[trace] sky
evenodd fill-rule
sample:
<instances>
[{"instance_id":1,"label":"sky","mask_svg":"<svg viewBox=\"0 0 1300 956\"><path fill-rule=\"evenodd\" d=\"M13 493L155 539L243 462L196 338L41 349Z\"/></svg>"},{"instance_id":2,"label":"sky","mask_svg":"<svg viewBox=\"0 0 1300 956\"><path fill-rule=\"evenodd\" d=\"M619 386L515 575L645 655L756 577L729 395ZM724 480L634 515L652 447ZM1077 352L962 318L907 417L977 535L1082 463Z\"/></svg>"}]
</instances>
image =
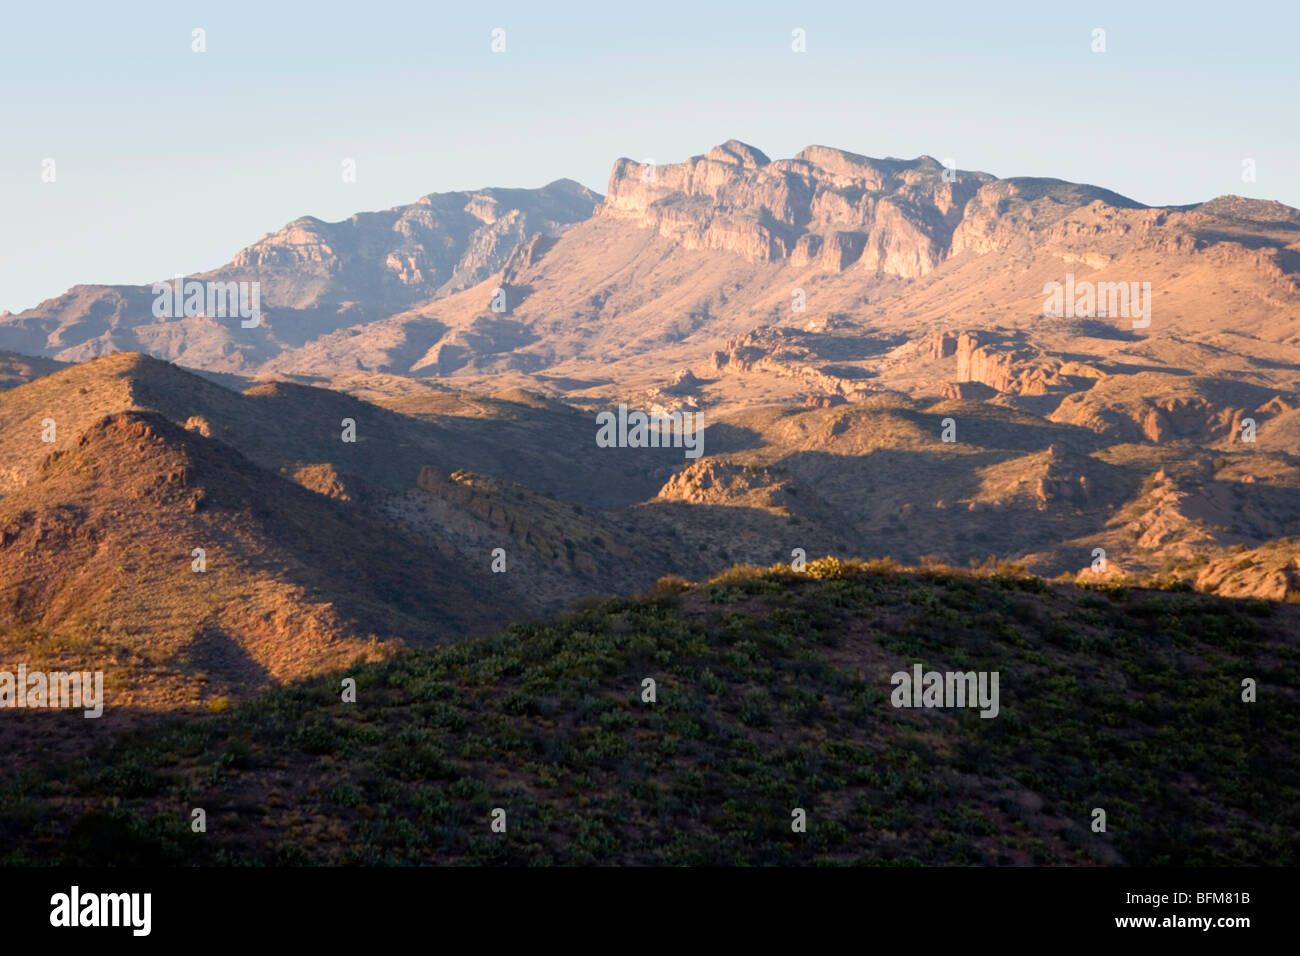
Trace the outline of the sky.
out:
<instances>
[{"instance_id":1,"label":"sky","mask_svg":"<svg viewBox=\"0 0 1300 956\"><path fill-rule=\"evenodd\" d=\"M780 159L816 143L876 157L930 156L1000 176L1047 176L1104 186L1150 205L1187 204L1231 193L1300 205L1299 2L962 3L772 2L445 3L433 2L96 2L6 5L0 9L0 310L21 311L78 283L138 284L218 267L255 239L304 214L335 222L356 212L405 204L431 192L498 186L537 187L566 176L602 193L617 157L676 163L734 137ZM344 160L354 161L355 182L343 178ZM795 30L803 31L805 52L793 50ZM1097 29L1104 30L1104 52L1094 52ZM1255 181L1242 180L1249 160Z\"/></svg>"}]
</instances>

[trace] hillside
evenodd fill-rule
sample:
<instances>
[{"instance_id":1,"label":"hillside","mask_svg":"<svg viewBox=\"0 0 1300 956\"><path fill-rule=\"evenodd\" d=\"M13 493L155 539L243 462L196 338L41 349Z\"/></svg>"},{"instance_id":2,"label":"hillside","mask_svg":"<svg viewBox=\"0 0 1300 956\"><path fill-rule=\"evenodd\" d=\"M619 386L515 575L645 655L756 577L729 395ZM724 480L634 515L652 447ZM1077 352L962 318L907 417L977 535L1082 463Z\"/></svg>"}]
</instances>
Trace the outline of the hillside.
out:
<instances>
[{"instance_id":1,"label":"hillside","mask_svg":"<svg viewBox=\"0 0 1300 956\"><path fill-rule=\"evenodd\" d=\"M0 500L0 648L6 660L25 660L29 667L103 670L112 696L123 710L188 708L342 665L360 655L376 656L404 641L419 644L450 640L503 620L496 609L508 587L414 543L354 510L254 465L234 449L148 411L107 415L84 430L67 449L48 454L29 483Z\"/></svg>"},{"instance_id":2,"label":"hillside","mask_svg":"<svg viewBox=\"0 0 1300 956\"><path fill-rule=\"evenodd\" d=\"M590 417L575 408L516 390L489 397L442 391L378 398L382 405L329 389L286 382L264 382L239 391L139 353L118 353L58 371L0 395L0 499L30 485L48 454L75 448L83 432L106 415L140 411L160 415L191 433L239 450L253 465L344 505L368 526L383 526L406 545L440 554L478 572L486 567L495 548L508 548L510 574L494 578L517 611L553 609L591 593L626 592L651 584L663 571L696 572L709 568L689 558L676 561L665 544L652 542L614 513L653 497L682 461L680 450L654 448L630 457L596 447ZM473 494L451 494L451 475L478 475ZM353 423L355 441L342 441L346 421Z\"/></svg>"},{"instance_id":3,"label":"hillside","mask_svg":"<svg viewBox=\"0 0 1300 956\"><path fill-rule=\"evenodd\" d=\"M27 382L58 369L62 364L51 360L22 355L17 353L0 351L0 389L7 389Z\"/></svg>"},{"instance_id":4,"label":"hillside","mask_svg":"<svg viewBox=\"0 0 1300 956\"><path fill-rule=\"evenodd\" d=\"M497 546L509 549L511 594L530 610L555 610L588 594L627 593L646 587L665 572L705 577L738 560L762 565L788 560L792 548L847 557L890 555L913 564L930 555L962 567L996 554L1045 575L1074 575L1103 547L1111 573L1172 575L1208 588L1225 579L1198 571L1204 562L1300 533L1300 454L1284 440L1292 413L1266 390L1239 382L1218 392L1205 378L1184 377L1175 391L1156 383L1130 408L1102 382L1092 403L1047 418L1016 406L970 398L918 399L888 391L840 403L761 404L706 420L702 458L685 459L680 450L598 448L592 411L516 388L485 395L417 383L392 395L358 386L357 395L289 381L223 384L136 353L121 353L62 369L0 394L0 495L24 487L50 452L67 450L101 417L131 410L157 413L186 429L235 448L255 465L340 503L425 548L478 568ZM1261 418L1257 442L1237 441L1246 411ZM356 423L356 442L341 441L344 420ZM42 441L47 419L57 424L54 442Z\"/></svg>"},{"instance_id":5,"label":"hillside","mask_svg":"<svg viewBox=\"0 0 1300 956\"><path fill-rule=\"evenodd\" d=\"M378 398L382 405L331 389L281 381L246 383L240 392L193 372L137 353L117 353L48 374L0 394L0 444L6 452L0 471L0 495L21 486L48 452L68 447L89 424L106 414L135 409L152 411L233 446L263 467L292 476L303 468L327 466L339 473L358 495L400 491L414 487L423 467L467 468L529 483L541 492L605 506L623 505L651 496L681 460L680 453L649 453L631 460L598 454L589 417L562 403L538 401L525 392L503 393L496 398L444 391ZM341 442L344 418L356 423L356 442ZM54 442L42 442L45 419L55 421ZM597 469L618 481L594 479Z\"/></svg>"},{"instance_id":6,"label":"hillside","mask_svg":"<svg viewBox=\"0 0 1300 956\"><path fill-rule=\"evenodd\" d=\"M592 596L638 593L667 573L703 580L736 563L785 564L798 552L977 568L1009 560L1044 578L1118 587L1160 585L1284 603L1300 597L1295 541L1300 535L1300 210L1231 196L1182 207L1153 208L1097 186L947 169L931 158L879 159L818 145L781 160L733 140L696 157L653 167L617 160L604 200L565 179L540 189L431 194L414 204L330 224L305 217L257 241L226 266L194 278L261 282L266 323L252 330L212 316L156 321L148 288L84 286L1 323L0 383L0 648L43 661L103 659L130 713L203 706L338 668L359 655L375 657L558 611ZM595 415L622 402L639 411L700 413L705 429L698 459L671 448L601 447ZM1046 307L1051 285L1111 291L1106 309ZM187 571L194 547L206 548L215 571Z\"/></svg>"},{"instance_id":7,"label":"hillside","mask_svg":"<svg viewBox=\"0 0 1300 956\"><path fill-rule=\"evenodd\" d=\"M304 220L260 242L239 262L258 267L278 308L319 310L356 292L370 311L310 321L293 335L221 326L223 358L187 345L186 319L130 345L207 370L243 372L239 398L130 358L122 375L64 369L0 401L0 493L18 483L45 451L30 439L67 384L89 373L88 397L51 416L77 434L98 413L140 406L211 431L264 467L372 509L421 538L440 523L474 552L502 532L523 549L532 595L552 609L585 593L641 588L663 572L708 575L731 561L785 561L792 548L916 561L929 554L960 566L997 554L1045 575L1075 575L1102 548L1112 570L1141 575L1177 573L1208 586L1222 575L1197 576L1200 563L1300 533L1300 334L1300 210L1232 195L1182 207L1152 208L1097 186L947 169L931 158L879 159L818 145L781 160L733 140L677 164L614 163L602 202L560 181L536 193L454 194L329 227ZM634 408L702 412L707 427L703 460L594 448L590 415L622 401ZM392 243L424 242L465 217L515 237L443 269L421 259L420 279L395 279ZM44 310L62 317L33 351L65 358L91 354L67 347L109 313L91 297ZM1055 312L1043 295L1052 285L1112 291ZM418 481L431 473L478 475L476 494L445 501L447 484ZM542 503L550 495L573 507L596 508L577 537L559 529L580 516ZM45 324L30 314L0 321L0 339ZM357 420L358 443L340 446L335 422ZM1112 284L1138 290L1127 307Z\"/></svg>"},{"instance_id":8,"label":"hillside","mask_svg":"<svg viewBox=\"0 0 1300 956\"><path fill-rule=\"evenodd\" d=\"M9 779L0 785L1 827L9 863L695 864L1297 865L1296 806L1300 804L1300 657L1296 606L1154 591L1056 586L1005 569L980 576L826 560L811 562L806 573L738 568L696 586L666 580L645 597L594 601L564 616L512 627L498 635L352 667L247 702L227 713L160 725L70 763L46 757L37 789ZM918 665L937 670L997 671L1000 677L998 714L985 720L974 710L891 707L891 674ZM340 702L341 676L357 680L357 703ZM193 807L206 809L207 833L190 832ZM1258 681L1258 702L1242 702L1242 679ZM493 807L506 811L506 834L489 829ZM807 833L792 832L793 809L806 810ZM1106 812L1106 832L1091 829L1096 807ZM655 680L655 702L642 701L646 678Z\"/></svg>"}]
</instances>

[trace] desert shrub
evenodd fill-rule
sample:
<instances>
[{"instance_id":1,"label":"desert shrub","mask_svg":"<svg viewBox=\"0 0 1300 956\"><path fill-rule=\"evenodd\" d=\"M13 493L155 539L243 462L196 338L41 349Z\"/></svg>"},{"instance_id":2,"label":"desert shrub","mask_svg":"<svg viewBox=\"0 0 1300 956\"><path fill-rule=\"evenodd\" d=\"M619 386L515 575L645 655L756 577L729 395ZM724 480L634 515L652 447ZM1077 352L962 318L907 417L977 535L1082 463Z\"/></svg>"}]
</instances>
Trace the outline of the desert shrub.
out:
<instances>
[{"instance_id":1,"label":"desert shrub","mask_svg":"<svg viewBox=\"0 0 1300 956\"><path fill-rule=\"evenodd\" d=\"M843 563L837 558L833 556L827 556L808 563L806 571L809 576L819 580L833 580L842 579L845 575L845 569Z\"/></svg>"}]
</instances>

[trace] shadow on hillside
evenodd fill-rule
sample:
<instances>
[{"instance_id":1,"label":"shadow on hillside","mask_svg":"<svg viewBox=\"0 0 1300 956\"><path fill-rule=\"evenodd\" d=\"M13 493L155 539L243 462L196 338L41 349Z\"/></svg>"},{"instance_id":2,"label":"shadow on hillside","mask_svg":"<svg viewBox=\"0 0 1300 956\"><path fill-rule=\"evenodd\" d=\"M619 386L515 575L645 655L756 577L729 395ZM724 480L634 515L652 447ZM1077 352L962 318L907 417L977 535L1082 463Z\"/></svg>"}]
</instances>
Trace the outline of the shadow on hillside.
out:
<instances>
[{"instance_id":1,"label":"shadow on hillside","mask_svg":"<svg viewBox=\"0 0 1300 956\"><path fill-rule=\"evenodd\" d=\"M704 454L709 456L762 448L766 444L760 433L752 429L723 422L706 426L704 434Z\"/></svg>"},{"instance_id":2,"label":"shadow on hillside","mask_svg":"<svg viewBox=\"0 0 1300 956\"><path fill-rule=\"evenodd\" d=\"M245 696L272 683L271 673L248 654L239 642L214 625L207 625L169 662L180 670L206 674L210 678L204 694L205 698L221 695Z\"/></svg>"},{"instance_id":3,"label":"shadow on hillside","mask_svg":"<svg viewBox=\"0 0 1300 956\"><path fill-rule=\"evenodd\" d=\"M1103 532L1116 507L1137 497L1150 471L1143 465L1121 466L1082 456L1052 465L1052 470L1044 473L1046 498L1039 503L1037 475L1028 477L1023 485L988 486L987 469L1023 458L1026 452L993 449L957 455L901 449L878 449L862 456L841 456L818 451L795 452L780 459L797 487L807 486L816 492L820 506L806 517L834 533L835 553L876 557L888 554L900 560L917 561L923 555L934 554L960 567L993 553L1003 558L1053 548L1080 537ZM1081 475L1088 479L1088 492L1078 490ZM793 507L796 514L804 514L797 502Z\"/></svg>"},{"instance_id":4,"label":"shadow on hillside","mask_svg":"<svg viewBox=\"0 0 1300 956\"><path fill-rule=\"evenodd\" d=\"M1101 436L1083 427L1037 419L1030 421L1015 421L999 406L968 399L965 404L938 410L898 410L898 416L915 424L919 429L933 437L936 451L957 448L1005 451L1023 454L1046 450L1051 443L1080 454L1088 454L1110 443ZM954 444L943 444L944 419L952 418L956 427ZM956 400L945 400L955 404Z\"/></svg>"}]
</instances>

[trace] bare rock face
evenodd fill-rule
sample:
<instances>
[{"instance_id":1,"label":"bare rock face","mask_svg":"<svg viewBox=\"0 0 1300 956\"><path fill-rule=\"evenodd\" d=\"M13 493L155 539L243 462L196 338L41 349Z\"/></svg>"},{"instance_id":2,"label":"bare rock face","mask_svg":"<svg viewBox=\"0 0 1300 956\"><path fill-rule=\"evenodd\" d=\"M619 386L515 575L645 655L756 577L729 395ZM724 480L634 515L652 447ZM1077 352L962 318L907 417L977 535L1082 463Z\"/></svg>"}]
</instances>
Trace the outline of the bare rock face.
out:
<instances>
[{"instance_id":1,"label":"bare rock face","mask_svg":"<svg viewBox=\"0 0 1300 956\"><path fill-rule=\"evenodd\" d=\"M558 237L540 233L536 233L514 250L507 260L503 269L503 281L510 282L520 270L536 264L555 244Z\"/></svg>"},{"instance_id":2,"label":"bare rock face","mask_svg":"<svg viewBox=\"0 0 1300 956\"><path fill-rule=\"evenodd\" d=\"M940 390L941 396L948 399L965 400L985 400L996 395L997 391L979 382L963 381L965 382L946 382L941 384Z\"/></svg>"},{"instance_id":3,"label":"bare rock face","mask_svg":"<svg viewBox=\"0 0 1300 956\"><path fill-rule=\"evenodd\" d=\"M342 501L353 500L347 484L332 465L326 464L301 465L295 469L292 475L295 482L319 494Z\"/></svg>"},{"instance_id":4,"label":"bare rock face","mask_svg":"<svg viewBox=\"0 0 1300 956\"><path fill-rule=\"evenodd\" d=\"M1144 436L1150 441L1158 443L1187 435L1198 437L1208 432L1214 439L1237 433L1243 413L1242 409L1218 408L1208 402L1175 397L1158 399L1148 409L1142 423Z\"/></svg>"},{"instance_id":5,"label":"bare rock face","mask_svg":"<svg viewBox=\"0 0 1300 956\"><path fill-rule=\"evenodd\" d=\"M666 394L680 396L695 395L701 387L701 382L690 369L680 369L674 376L671 384L663 389Z\"/></svg>"},{"instance_id":6,"label":"bare rock face","mask_svg":"<svg viewBox=\"0 0 1300 956\"><path fill-rule=\"evenodd\" d=\"M1275 416L1283 416L1296 400L1294 393L1281 394L1240 382L1194 376L1144 372L1133 375L1103 377L1089 390L1066 396L1050 417L1053 421L1081 426L1093 431L1132 441L1147 441L1159 444L1184 439L1212 443L1233 443L1241 434L1243 419L1249 417L1262 425Z\"/></svg>"},{"instance_id":7,"label":"bare rock face","mask_svg":"<svg viewBox=\"0 0 1300 956\"><path fill-rule=\"evenodd\" d=\"M963 333L958 337L956 346L957 366L957 378L959 382L979 382L1000 392L1009 390L1011 385L1011 357L1009 353L1000 353L987 346L980 346L977 333Z\"/></svg>"},{"instance_id":8,"label":"bare rock face","mask_svg":"<svg viewBox=\"0 0 1300 956\"><path fill-rule=\"evenodd\" d=\"M969 251L979 254L1010 248L1031 236L1040 244L1049 237L1060 245L1073 236L1085 237L1082 248L1095 253L1098 239L1106 234L1129 235L1137 223L1153 223L1165 210L1148 210L1140 204L1110 191L1092 186L1042 178L1010 178L984 183L962 211L961 223L954 229L950 245L953 256ZM1091 207L1091 215L1075 215L1081 207Z\"/></svg>"},{"instance_id":9,"label":"bare rock face","mask_svg":"<svg viewBox=\"0 0 1300 956\"><path fill-rule=\"evenodd\" d=\"M707 153L705 158L712 161L738 165L748 168L756 168L768 165L770 161L768 157L758 149L733 139L721 145L713 148Z\"/></svg>"},{"instance_id":10,"label":"bare rock face","mask_svg":"<svg viewBox=\"0 0 1300 956\"><path fill-rule=\"evenodd\" d=\"M831 408L846 404L847 400L843 395L837 394L829 395L810 395L805 398L803 405L807 408Z\"/></svg>"},{"instance_id":11,"label":"bare rock face","mask_svg":"<svg viewBox=\"0 0 1300 956\"><path fill-rule=\"evenodd\" d=\"M1270 543L1260 548L1240 552L1234 551L1210 561L1198 572L1195 582L1196 589L1231 597L1247 597L1275 601L1294 601L1300 593L1300 556L1294 543L1280 541Z\"/></svg>"},{"instance_id":12,"label":"bare rock face","mask_svg":"<svg viewBox=\"0 0 1300 956\"><path fill-rule=\"evenodd\" d=\"M1034 350L1004 342L994 333L992 342L986 342L991 337L989 333L964 332L957 336L954 349L957 360L957 383L979 383L998 392L1008 392L1024 395L1044 395L1053 386L1060 384L1059 363L1042 360Z\"/></svg>"},{"instance_id":13,"label":"bare rock face","mask_svg":"<svg viewBox=\"0 0 1300 956\"><path fill-rule=\"evenodd\" d=\"M690 249L728 250L758 262L783 261L839 272L854 266L878 274L913 278L926 274L944 258L964 205L991 176L945 169L929 156L910 161L877 160L818 145L804 149L793 159L772 161L754 147L732 140L683 163L658 166L621 159L615 164L601 215L633 220Z\"/></svg>"},{"instance_id":14,"label":"bare rock face","mask_svg":"<svg viewBox=\"0 0 1300 956\"><path fill-rule=\"evenodd\" d=\"M957 346L957 336L951 333L936 333L927 342L926 351L927 357L932 360L939 360L956 354Z\"/></svg>"},{"instance_id":15,"label":"bare rock face","mask_svg":"<svg viewBox=\"0 0 1300 956\"><path fill-rule=\"evenodd\" d=\"M1150 551L1158 551L1167 556L1190 556L1198 546L1227 548L1231 543L1230 538L1216 529L1221 510L1203 486L1185 476L1173 475L1161 468L1151 476L1149 489L1143 498L1141 511L1124 528L1133 536L1138 547Z\"/></svg>"},{"instance_id":16,"label":"bare rock face","mask_svg":"<svg viewBox=\"0 0 1300 956\"><path fill-rule=\"evenodd\" d=\"M706 459L691 464L673 476L659 492L658 499L664 501L679 501L699 504L742 503L755 507L777 509L788 507L793 487L781 467L757 466L715 461Z\"/></svg>"},{"instance_id":17,"label":"bare rock face","mask_svg":"<svg viewBox=\"0 0 1300 956\"><path fill-rule=\"evenodd\" d=\"M1046 510L1050 505L1058 502L1078 506L1086 505L1090 496L1089 484L1086 476L1080 476L1073 480L1063 477L1048 476L1038 478L1035 488L1035 494L1040 510Z\"/></svg>"},{"instance_id":18,"label":"bare rock face","mask_svg":"<svg viewBox=\"0 0 1300 956\"><path fill-rule=\"evenodd\" d=\"M210 422L205 418L201 416L190 416L183 425L187 430L194 431L205 437L211 437L212 431Z\"/></svg>"}]
</instances>

